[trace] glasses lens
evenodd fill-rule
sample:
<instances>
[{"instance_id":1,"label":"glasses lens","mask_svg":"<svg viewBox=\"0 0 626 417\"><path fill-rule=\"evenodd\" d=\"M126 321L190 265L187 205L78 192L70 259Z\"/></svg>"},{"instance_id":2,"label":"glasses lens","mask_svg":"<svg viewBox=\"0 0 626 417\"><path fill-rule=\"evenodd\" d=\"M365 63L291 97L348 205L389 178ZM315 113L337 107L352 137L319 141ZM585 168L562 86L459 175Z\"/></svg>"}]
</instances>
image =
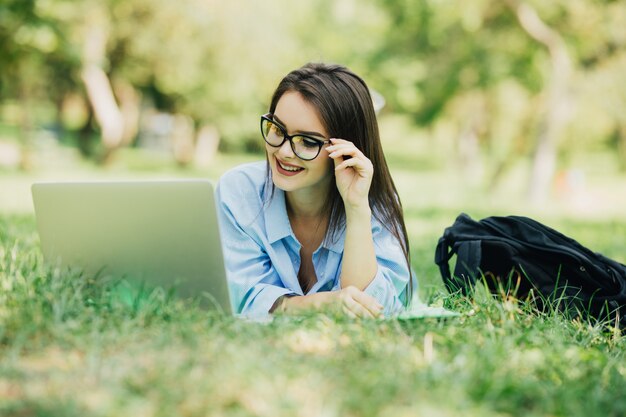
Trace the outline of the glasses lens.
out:
<instances>
[{"instance_id":1,"label":"glasses lens","mask_svg":"<svg viewBox=\"0 0 626 417\"><path fill-rule=\"evenodd\" d=\"M310 160L315 158L319 153L323 142L304 136L299 136L297 135L292 137L292 141L295 154L299 157L304 160Z\"/></svg>"},{"instance_id":2,"label":"glasses lens","mask_svg":"<svg viewBox=\"0 0 626 417\"><path fill-rule=\"evenodd\" d=\"M263 118L262 121L261 128L263 136L267 143L274 146L280 146L284 139L284 134L281 128L272 122Z\"/></svg>"}]
</instances>

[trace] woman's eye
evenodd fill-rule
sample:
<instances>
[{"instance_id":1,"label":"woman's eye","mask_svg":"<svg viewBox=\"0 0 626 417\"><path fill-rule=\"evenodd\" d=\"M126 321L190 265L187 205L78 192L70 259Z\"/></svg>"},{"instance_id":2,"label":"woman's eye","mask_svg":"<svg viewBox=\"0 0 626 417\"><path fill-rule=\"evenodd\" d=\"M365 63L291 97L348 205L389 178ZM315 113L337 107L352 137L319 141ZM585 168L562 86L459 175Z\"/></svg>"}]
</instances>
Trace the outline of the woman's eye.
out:
<instances>
[{"instance_id":1,"label":"woman's eye","mask_svg":"<svg viewBox=\"0 0 626 417\"><path fill-rule=\"evenodd\" d=\"M302 142L306 147L310 148L314 148L319 147L319 141L312 139L304 137L302 137Z\"/></svg>"},{"instance_id":2,"label":"woman's eye","mask_svg":"<svg viewBox=\"0 0 626 417\"><path fill-rule=\"evenodd\" d=\"M271 126L271 132L275 135L279 137L283 137L283 132L277 125L273 124Z\"/></svg>"}]
</instances>

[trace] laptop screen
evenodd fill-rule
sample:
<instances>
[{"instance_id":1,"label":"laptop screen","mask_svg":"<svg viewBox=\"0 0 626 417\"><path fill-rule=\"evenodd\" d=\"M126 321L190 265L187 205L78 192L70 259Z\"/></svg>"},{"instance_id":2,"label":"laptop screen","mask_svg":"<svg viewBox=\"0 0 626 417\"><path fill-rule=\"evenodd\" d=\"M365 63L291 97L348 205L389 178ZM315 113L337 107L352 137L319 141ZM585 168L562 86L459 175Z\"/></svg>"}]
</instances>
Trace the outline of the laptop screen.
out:
<instances>
[{"instance_id":1,"label":"laptop screen","mask_svg":"<svg viewBox=\"0 0 626 417\"><path fill-rule=\"evenodd\" d=\"M198 297L201 305L218 308L227 313L232 313L224 265L212 184L205 180L173 180L167 181L67 182L34 183L32 187L33 200L44 260L66 267L79 268L86 274L113 276L173 290L182 297Z\"/></svg>"}]
</instances>

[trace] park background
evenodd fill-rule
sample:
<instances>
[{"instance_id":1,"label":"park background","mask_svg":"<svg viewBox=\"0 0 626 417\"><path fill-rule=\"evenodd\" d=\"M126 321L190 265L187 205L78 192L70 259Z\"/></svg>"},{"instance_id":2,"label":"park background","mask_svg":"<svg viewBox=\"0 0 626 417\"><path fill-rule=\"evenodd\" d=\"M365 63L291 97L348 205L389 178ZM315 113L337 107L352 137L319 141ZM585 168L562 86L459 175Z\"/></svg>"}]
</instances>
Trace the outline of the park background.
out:
<instances>
[{"instance_id":1,"label":"park background","mask_svg":"<svg viewBox=\"0 0 626 417\"><path fill-rule=\"evenodd\" d=\"M433 259L436 240L461 211L476 217L517 214L533 217L620 261L626 262L626 2L605 0L466 0L316 0L306 1L182 0L1 0L0 9L0 313L0 410L11 415L114 415L134 411L139 415L204 415L208 410L223 415L457 415L462 408L472 415L624 415L623 338L595 326L554 317L538 317L511 301L446 299ZM423 300L479 313L457 322L355 323L336 317L283 321L264 327L207 317L174 301L157 299L130 302L105 285L87 290L81 277L64 277L42 265L29 186L39 180L218 178L225 170L240 163L265 158L257 120L267 110L273 89L287 72L309 61L340 63L360 74L375 93L384 150L404 206L413 260ZM210 359L221 344L231 350L224 360ZM457 390L457 399L441 402L450 386ZM81 384L88 391L83 399L73 396ZM122 363L126 371L105 370ZM353 368L361 366L368 372L365 378ZM251 336L261 341L248 350ZM135 364L138 352L148 352ZM212 376L226 383L207 382ZM256 355L268 358L261 366Z\"/></svg>"}]
</instances>

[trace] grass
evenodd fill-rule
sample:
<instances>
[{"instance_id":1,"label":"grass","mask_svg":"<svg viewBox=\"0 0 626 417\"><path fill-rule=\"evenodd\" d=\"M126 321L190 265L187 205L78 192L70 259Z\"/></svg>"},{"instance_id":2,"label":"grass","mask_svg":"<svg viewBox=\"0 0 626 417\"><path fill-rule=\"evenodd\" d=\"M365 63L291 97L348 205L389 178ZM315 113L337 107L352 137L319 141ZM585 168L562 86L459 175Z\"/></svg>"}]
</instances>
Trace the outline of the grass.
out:
<instances>
[{"instance_id":1,"label":"grass","mask_svg":"<svg viewBox=\"0 0 626 417\"><path fill-rule=\"evenodd\" d=\"M487 208L478 190L465 191L481 198L456 203L437 191L439 184L430 171L415 173L402 161L395 169L404 203L412 247L413 264L419 276L421 297L464 313L462 317L445 319L355 321L330 314L313 314L301 317L278 317L270 323L255 323L209 313L158 291L141 296L120 290L120 283L96 281L87 276L66 273L43 264L33 216L23 201L10 200L8 209L0 207L0 415L5 416L411 416L626 416L626 341L618 331L564 318L558 314L540 314L512 299L495 299L479 288L473 298L446 295L432 259L437 238L462 209L477 218L492 214L506 214L507 203ZM626 218L574 218L517 206L517 210L536 217L598 251L624 262L626 250ZM17 190L32 180L32 176L5 175L2 184ZM214 168L217 173L233 161L222 161ZM92 176L100 175L91 168L80 169ZM119 177L129 173L114 171L106 175Z\"/></svg>"},{"instance_id":2,"label":"grass","mask_svg":"<svg viewBox=\"0 0 626 417\"><path fill-rule=\"evenodd\" d=\"M0 219L0 416L107 416L130 415L161 416L182 415L339 416L466 415L489 416L511 415L618 416L626 414L624 337L581 322L570 322L558 315L538 315L512 300L496 300L479 290L473 300L433 292L430 296L457 310L474 313L457 319L398 321L354 321L330 315L314 315L298 318L281 317L266 325L209 314L159 293L136 300L123 298L113 282L95 282L84 276L69 276L42 264L32 216L11 215ZM430 263L430 250L417 246L414 255L415 266Z\"/></svg>"}]
</instances>

